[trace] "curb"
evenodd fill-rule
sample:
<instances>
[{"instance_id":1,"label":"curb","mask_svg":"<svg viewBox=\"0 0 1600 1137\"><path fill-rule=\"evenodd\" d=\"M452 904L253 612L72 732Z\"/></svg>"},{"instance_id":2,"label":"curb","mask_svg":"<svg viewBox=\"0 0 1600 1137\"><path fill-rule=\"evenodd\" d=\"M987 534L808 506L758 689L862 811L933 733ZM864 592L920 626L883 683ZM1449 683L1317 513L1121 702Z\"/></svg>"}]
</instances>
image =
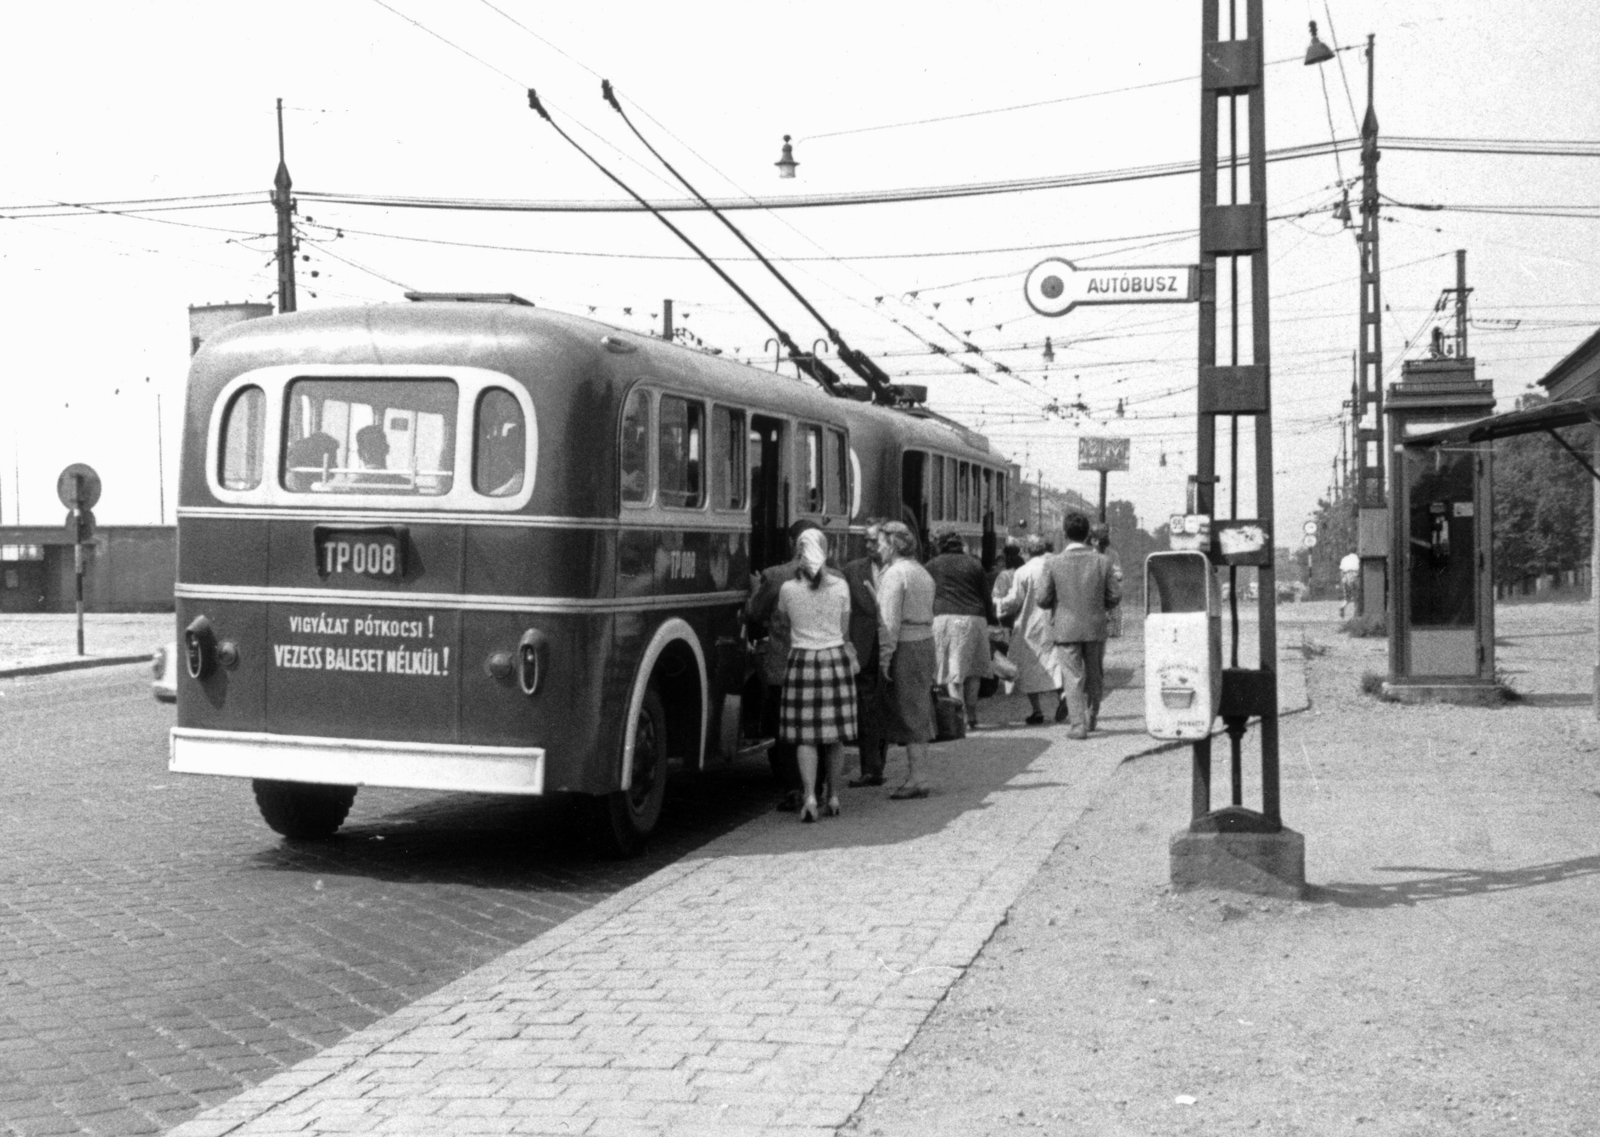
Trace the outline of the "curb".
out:
<instances>
[{"instance_id":1,"label":"curb","mask_svg":"<svg viewBox=\"0 0 1600 1137\"><path fill-rule=\"evenodd\" d=\"M106 666L151 662L152 652L146 652L136 655L130 655L76 658L0 669L0 679L31 676Z\"/></svg>"}]
</instances>

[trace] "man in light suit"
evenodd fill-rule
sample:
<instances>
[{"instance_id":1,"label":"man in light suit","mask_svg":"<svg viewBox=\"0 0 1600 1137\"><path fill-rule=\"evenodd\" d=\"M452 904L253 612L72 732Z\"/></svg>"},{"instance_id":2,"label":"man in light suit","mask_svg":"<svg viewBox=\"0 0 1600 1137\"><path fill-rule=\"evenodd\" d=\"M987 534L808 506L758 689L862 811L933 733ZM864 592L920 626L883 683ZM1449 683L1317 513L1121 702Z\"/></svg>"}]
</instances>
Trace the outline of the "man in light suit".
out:
<instances>
[{"instance_id":1,"label":"man in light suit","mask_svg":"<svg viewBox=\"0 0 1600 1137\"><path fill-rule=\"evenodd\" d=\"M1099 661L1092 644L1106 639L1108 613L1121 602L1121 586L1111 559L1088 546L1091 527L1087 516L1072 512L1065 520L1066 547L1051 559L1038 606L1053 609L1052 633L1064 679L1063 698L1056 715L1058 723L1070 715L1072 723L1068 738L1083 739L1088 738L1090 711L1088 692L1091 688L1089 669ZM1102 681L1096 675L1091 687L1098 691Z\"/></svg>"}]
</instances>

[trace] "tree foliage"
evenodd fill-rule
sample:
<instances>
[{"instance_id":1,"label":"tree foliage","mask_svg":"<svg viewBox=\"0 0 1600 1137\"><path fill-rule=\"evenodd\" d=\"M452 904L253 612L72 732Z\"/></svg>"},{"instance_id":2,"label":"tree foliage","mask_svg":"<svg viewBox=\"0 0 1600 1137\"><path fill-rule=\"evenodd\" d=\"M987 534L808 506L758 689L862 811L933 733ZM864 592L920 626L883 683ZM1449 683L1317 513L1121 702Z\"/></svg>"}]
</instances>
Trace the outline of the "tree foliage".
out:
<instances>
[{"instance_id":1,"label":"tree foliage","mask_svg":"<svg viewBox=\"0 0 1600 1137\"><path fill-rule=\"evenodd\" d=\"M1493 547L1495 580L1502 585L1514 585L1545 575L1569 571L1588 561L1591 545L1593 480L1587 471L1548 434L1534 433L1504 438L1496 443L1493 471ZM1586 456L1591 453L1593 427L1581 427L1562 432L1568 444ZM1519 410L1545 400L1531 396L1519 402Z\"/></svg>"}]
</instances>

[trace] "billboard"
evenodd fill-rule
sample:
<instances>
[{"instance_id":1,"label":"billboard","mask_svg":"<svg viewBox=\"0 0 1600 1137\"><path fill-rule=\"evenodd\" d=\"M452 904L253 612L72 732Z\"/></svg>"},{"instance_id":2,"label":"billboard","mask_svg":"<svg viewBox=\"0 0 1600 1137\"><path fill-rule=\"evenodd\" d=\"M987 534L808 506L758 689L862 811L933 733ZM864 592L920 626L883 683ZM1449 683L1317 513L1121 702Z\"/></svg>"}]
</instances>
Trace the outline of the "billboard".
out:
<instances>
[{"instance_id":1,"label":"billboard","mask_svg":"<svg viewBox=\"0 0 1600 1137\"><path fill-rule=\"evenodd\" d=\"M1130 440L1126 438L1094 437L1080 437L1078 466L1079 470L1113 472L1128 471Z\"/></svg>"}]
</instances>

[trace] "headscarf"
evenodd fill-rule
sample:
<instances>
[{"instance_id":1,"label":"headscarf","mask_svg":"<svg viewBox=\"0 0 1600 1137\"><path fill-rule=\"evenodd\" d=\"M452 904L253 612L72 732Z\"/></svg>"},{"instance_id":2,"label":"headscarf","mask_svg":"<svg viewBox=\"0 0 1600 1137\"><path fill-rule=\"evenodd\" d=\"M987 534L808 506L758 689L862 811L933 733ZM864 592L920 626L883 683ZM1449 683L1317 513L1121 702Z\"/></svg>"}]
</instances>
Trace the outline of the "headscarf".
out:
<instances>
[{"instance_id":1,"label":"headscarf","mask_svg":"<svg viewBox=\"0 0 1600 1137\"><path fill-rule=\"evenodd\" d=\"M801 572L813 587L818 587L827 557L826 541L821 531L816 529L809 529L800 534L797 542Z\"/></svg>"}]
</instances>

